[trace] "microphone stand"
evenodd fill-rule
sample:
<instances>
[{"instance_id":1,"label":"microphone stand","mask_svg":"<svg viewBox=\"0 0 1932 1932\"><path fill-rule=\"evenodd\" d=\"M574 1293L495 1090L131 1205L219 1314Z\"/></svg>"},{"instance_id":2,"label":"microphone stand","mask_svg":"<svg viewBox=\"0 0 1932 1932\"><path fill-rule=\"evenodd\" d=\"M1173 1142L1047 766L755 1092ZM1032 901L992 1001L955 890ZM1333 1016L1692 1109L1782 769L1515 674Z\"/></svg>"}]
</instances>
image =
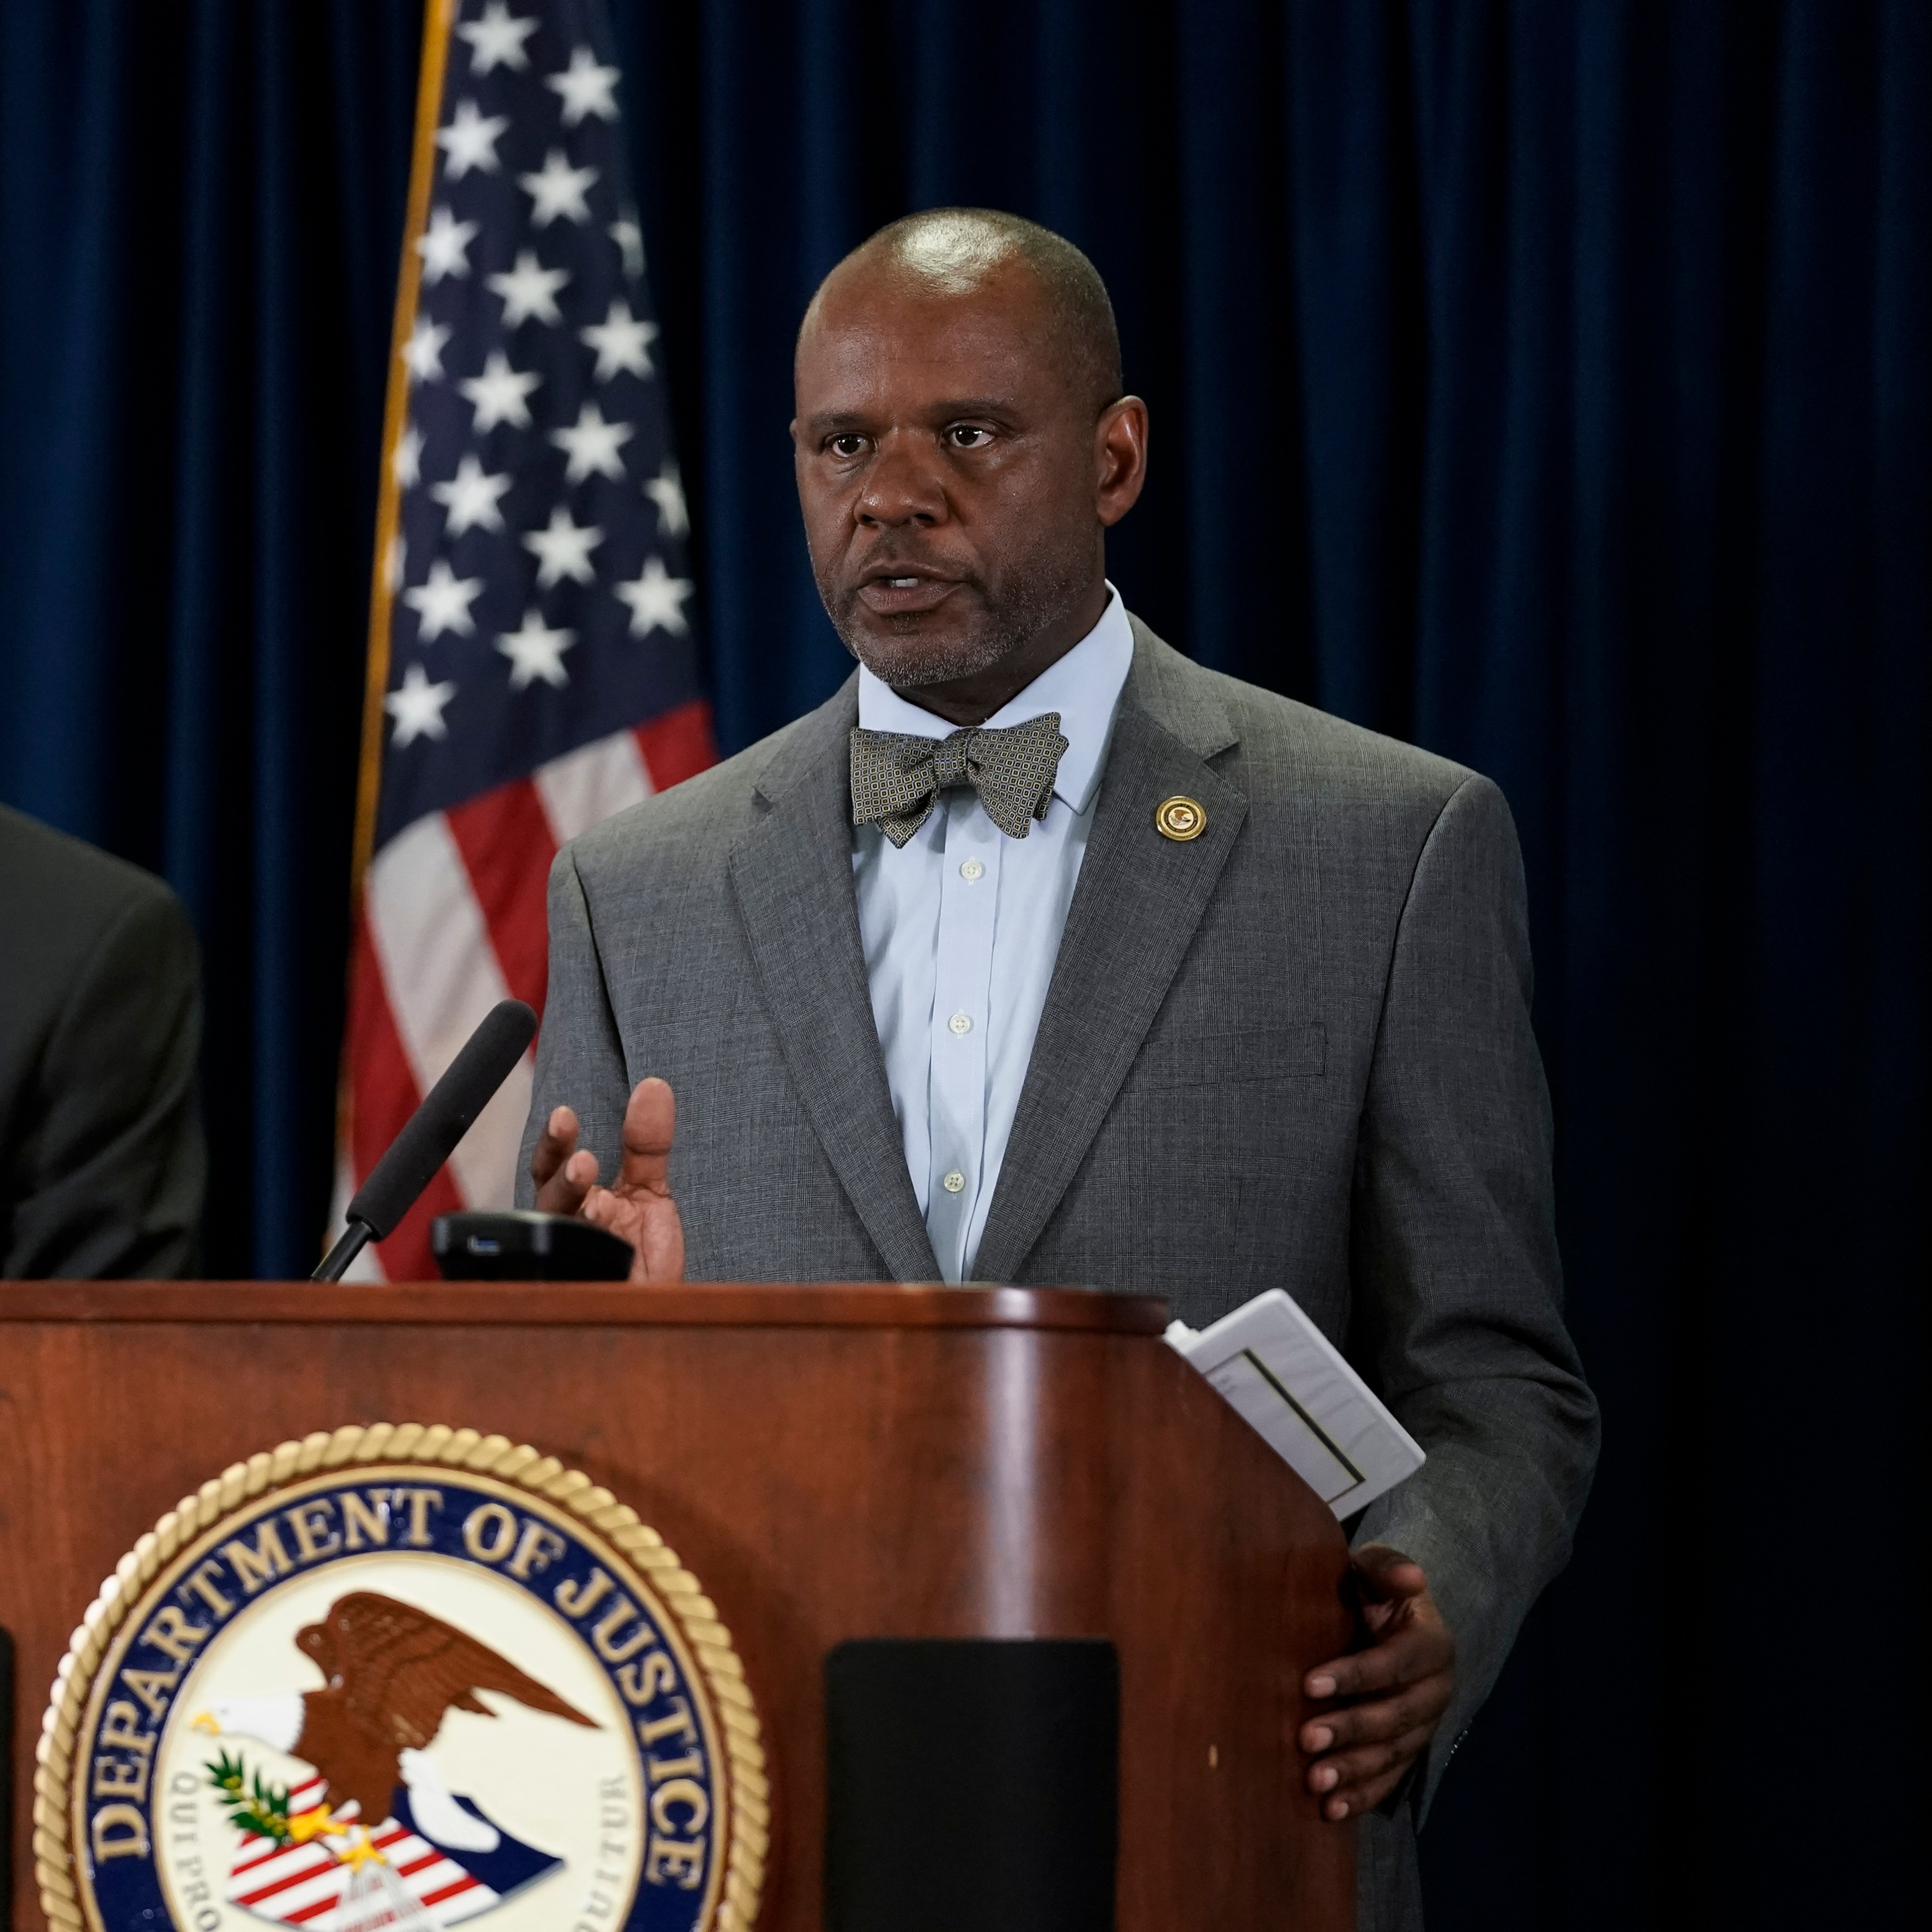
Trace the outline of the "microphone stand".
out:
<instances>
[{"instance_id":1,"label":"microphone stand","mask_svg":"<svg viewBox=\"0 0 1932 1932\"><path fill-rule=\"evenodd\" d=\"M310 1278L313 1282L339 1282L366 1244L374 1236L375 1230L367 1222L352 1218Z\"/></svg>"}]
</instances>

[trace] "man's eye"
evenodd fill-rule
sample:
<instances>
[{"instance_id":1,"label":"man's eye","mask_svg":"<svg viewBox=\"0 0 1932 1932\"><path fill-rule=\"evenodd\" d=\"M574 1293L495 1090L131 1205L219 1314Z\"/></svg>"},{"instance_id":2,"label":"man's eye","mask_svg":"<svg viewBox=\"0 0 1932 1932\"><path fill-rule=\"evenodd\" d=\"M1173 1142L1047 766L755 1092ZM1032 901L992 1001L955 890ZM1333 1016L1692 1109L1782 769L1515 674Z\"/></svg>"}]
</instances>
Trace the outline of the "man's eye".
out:
<instances>
[{"instance_id":1,"label":"man's eye","mask_svg":"<svg viewBox=\"0 0 1932 1932\"><path fill-rule=\"evenodd\" d=\"M850 433L831 438L828 446L833 455L848 460L863 453L864 439L856 434Z\"/></svg>"},{"instance_id":2,"label":"man's eye","mask_svg":"<svg viewBox=\"0 0 1932 1932\"><path fill-rule=\"evenodd\" d=\"M989 439L991 433L982 428L968 424L954 424L946 433L954 447L963 449L978 448Z\"/></svg>"}]
</instances>

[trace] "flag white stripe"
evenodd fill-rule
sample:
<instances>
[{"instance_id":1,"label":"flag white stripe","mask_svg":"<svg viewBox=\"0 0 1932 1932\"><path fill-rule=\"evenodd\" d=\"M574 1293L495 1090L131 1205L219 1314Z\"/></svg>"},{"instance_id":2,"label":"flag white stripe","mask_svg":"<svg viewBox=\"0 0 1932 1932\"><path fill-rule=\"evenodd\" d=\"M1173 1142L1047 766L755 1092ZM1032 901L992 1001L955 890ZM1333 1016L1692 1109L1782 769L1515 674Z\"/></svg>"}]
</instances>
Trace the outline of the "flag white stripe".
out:
<instances>
[{"instance_id":1,"label":"flag white stripe","mask_svg":"<svg viewBox=\"0 0 1932 1932\"><path fill-rule=\"evenodd\" d=\"M408 827L376 854L368 874L367 902L370 935L392 1013L420 1093L426 1094L482 1019L509 992L466 868L444 814L436 812ZM468 1132L450 1160L452 1173L466 1204L473 1207L508 1206L512 1196L516 1158L530 1102L534 1070L527 1054Z\"/></svg>"},{"instance_id":2,"label":"flag white stripe","mask_svg":"<svg viewBox=\"0 0 1932 1932\"><path fill-rule=\"evenodd\" d=\"M537 767L532 778L558 846L562 845L610 815L652 795L652 786L637 739L628 729L595 741Z\"/></svg>"},{"instance_id":3,"label":"flag white stripe","mask_svg":"<svg viewBox=\"0 0 1932 1932\"><path fill-rule=\"evenodd\" d=\"M346 1226L347 1206L355 1192L355 1184L346 1145L339 1148L332 1204L329 1240L332 1244ZM376 1245L373 1244L364 1246L342 1276L345 1281L366 1283L386 1280Z\"/></svg>"}]
</instances>

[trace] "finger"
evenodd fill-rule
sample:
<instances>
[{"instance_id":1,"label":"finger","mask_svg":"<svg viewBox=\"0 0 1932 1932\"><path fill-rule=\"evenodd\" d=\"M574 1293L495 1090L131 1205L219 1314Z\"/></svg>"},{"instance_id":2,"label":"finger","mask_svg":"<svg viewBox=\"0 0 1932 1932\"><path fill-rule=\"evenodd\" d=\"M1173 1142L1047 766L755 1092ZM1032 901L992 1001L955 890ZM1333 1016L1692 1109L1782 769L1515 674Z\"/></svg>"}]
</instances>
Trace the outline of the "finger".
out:
<instances>
[{"instance_id":1,"label":"finger","mask_svg":"<svg viewBox=\"0 0 1932 1932\"><path fill-rule=\"evenodd\" d=\"M530 1167L532 1178L539 1188L550 1180L575 1150L580 1125L573 1110L561 1105L551 1111L531 1154Z\"/></svg>"},{"instance_id":2,"label":"finger","mask_svg":"<svg viewBox=\"0 0 1932 1932\"><path fill-rule=\"evenodd\" d=\"M1352 1552L1351 1561L1358 1584L1370 1601L1411 1598L1423 1595L1427 1589L1426 1576L1421 1566L1408 1556L1386 1544L1370 1542Z\"/></svg>"},{"instance_id":3,"label":"finger","mask_svg":"<svg viewBox=\"0 0 1932 1932\"><path fill-rule=\"evenodd\" d=\"M1447 1672L1429 1677L1395 1694L1322 1714L1303 1725L1296 1738L1300 1750L1313 1755L1385 1740L1400 1735L1420 1724L1433 1725L1446 1710L1453 1696L1454 1678Z\"/></svg>"},{"instance_id":4,"label":"finger","mask_svg":"<svg viewBox=\"0 0 1932 1932\"><path fill-rule=\"evenodd\" d=\"M1321 1760L1310 1768L1306 1780L1309 1790L1324 1798L1324 1813L1331 1817L1358 1814L1382 1801L1418 1759L1432 1733L1432 1726L1420 1725L1387 1742ZM1340 1812L1334 1808L1337 1804L1346 1808Z\"/></svg>"},{"instance_id":5,"label":"finger","mask_svg":"<svg viewBox=\"0 0 1932 1932\"><path fill-rule=\"evenodd\" d=\"M610 1190L600 1186L592 1186L586 1191L580 1211L582 1218L628 1241L631 1238L625 1225L624 1205Z\"/></svg>"},{"instance_id":6,"label":"finger","mask_svg":"<svg viewBox=\"0 0 1932 1932\"><path fill-rule=\"evenodd\" d=\"M598 1166L595 1156L586 1150L579 1150L571 1154L557 1172L536 1191L536 1204L541 1211L567 1215L580 1214L584 1201L598 1180Z\"/></svg>"},{"instance_id":7,"label":"finger","mask_svg":"<svg viewBox=\"0 0 1932 1932\"><path fill-rule=\"evenodd\" d=\"M636 1086L627 1106L623 1123L622 1156L618 1186L624 1190L640 1190L661 1196L669 1195L668 1166L675 1131L676 1106L671 1088L661 1078L647 1078Z\"/></svg>"},{"instance_id":8,"label":"finger","mask_svg":"<svg viewBox=\"0 0 1932 1932\"><path fill-rule=\"evenodd\" d=\"M1455 1646L1445 1627L1433 1618L1404 1623L1386 1633L1370 1648L1315 1666L1304 1678L1304 1693L1313 1699L1360 1696L1396 1689L1453 1668Z\"/></svg>"}]
</instances>

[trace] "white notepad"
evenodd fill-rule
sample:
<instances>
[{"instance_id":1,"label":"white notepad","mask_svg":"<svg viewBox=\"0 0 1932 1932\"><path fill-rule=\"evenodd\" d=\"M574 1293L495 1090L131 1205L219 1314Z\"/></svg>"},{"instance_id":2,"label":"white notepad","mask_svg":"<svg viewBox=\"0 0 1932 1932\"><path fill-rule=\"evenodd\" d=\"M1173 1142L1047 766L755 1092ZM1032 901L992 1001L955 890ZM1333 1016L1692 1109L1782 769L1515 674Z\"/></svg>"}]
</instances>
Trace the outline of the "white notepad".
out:
<instances>
[{"instance_id":1,"label":"white notepad","mask_svg":"<svg viewBox=\"0 0 1932 1932\"><path fill-rule=\"evenodd\" d=\"M1166 1330L1166 1340L1204 1376L1340 1517L1352 1515L1414 1473L1426 1460L1424 1451L1288 1294L1273 1289L1198 1332L1176 1321Z\"/></svg>"}]
</instances>

